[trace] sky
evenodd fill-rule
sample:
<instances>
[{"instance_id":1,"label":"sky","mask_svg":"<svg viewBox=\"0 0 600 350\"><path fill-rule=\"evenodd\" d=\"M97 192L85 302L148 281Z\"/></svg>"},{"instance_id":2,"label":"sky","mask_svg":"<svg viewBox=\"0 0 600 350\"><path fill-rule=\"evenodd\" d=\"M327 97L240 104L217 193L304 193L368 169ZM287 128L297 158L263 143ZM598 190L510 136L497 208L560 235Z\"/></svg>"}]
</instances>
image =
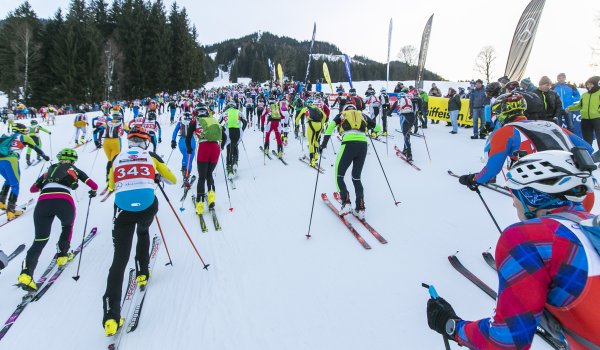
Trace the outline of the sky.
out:
<instances>
[{"instance_id":1,"label":"sky","mask_svg":"<svg viewBox=\"0 0 600 350\"><path fill-rule=\"evenodd\" d=\"M201 44L210 44L246 35L261 30L302 40L310 40L314 21L317 25L316 40L331 42L349 55L363 55L380 62L386 62L389 19L393 20L391 55L393 59L403 45L412 45L419 48L423 28L430 15L434 16L426 68L450 80L465 80L484 77L473 69L480 48L489 45L493 46L497 56L491 78L502 77L515 27L529 0L506 0L498 1L476 0L453 1L443 0L414 1L398 0L382 0L375 2L351 0L339 1L305 0L301 1L265 0L231 0L226 2L179 0L178 4L187 8L190 19L197 27ZM583 82L593 75L600 75L600 0L547 0L538 29L526 73L536 85L542 75L547 75L554 81L558 73L565 72L569 81ZM67 8L70 0L29 0L39 17L51 17L58 7ZM0 19L24 1L18 0L0 0ZM163 0L168 8L174 0ZM599 49L594 58L593 48Z\"/></svg>"}]
</instances>

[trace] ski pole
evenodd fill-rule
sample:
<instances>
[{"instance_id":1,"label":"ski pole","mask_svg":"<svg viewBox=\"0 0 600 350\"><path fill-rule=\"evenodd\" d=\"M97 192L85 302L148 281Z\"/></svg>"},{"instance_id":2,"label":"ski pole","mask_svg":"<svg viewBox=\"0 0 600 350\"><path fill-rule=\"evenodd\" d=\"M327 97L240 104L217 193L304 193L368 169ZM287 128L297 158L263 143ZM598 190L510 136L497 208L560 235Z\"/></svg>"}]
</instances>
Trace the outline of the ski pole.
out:
<instances>
[{"instance_id":1,"label":"ski pole","mask_svg":"<svg viewBox=\"0 0 600 350\"><path fill-rule=\"evenodd\" d=\"M183 223L179 217L175 209L172 205L163 187L159 182L158 186L172 211L179 223L189 241L193 248L196 254L197 255L204 266L203 268L207 270L210 265L211 264L206 264L197 249L185 227Z\"/></svg>"},{"instance_id":2,"label":"ski pole","mask_svg":"<svg viewBox=\"0 0 600 350\"><path fill-rule=\"evenodd\" d=\"M428 144L427 143L425 134L423 128L421 128L421 130L423 137L426 148L430 162L432 161L428 147Z\"/></svg>"},{"instance_id":3,"label":"ski pole","mask_svg":"<svg viewBox=\"0 0 600 350\"><path fill-rule=\"evenodd\" d=\"M502 234L502 231L497 222L495 218L484 199L481 194L478 187L476 187L475 191L478 195L481 200L487 211L494 223L500 234Z\"/></svg>"},{"instance_id":4,"label":"ski pole","mask_svg":"<svg viewBox=\"0 0 600 350\"><path fill-rule=\"evenodd\" d=\"M169 261L169 262L165 264L165 266L169 265L173 266L172 260L170 254L162 229L162 228L159 221L158 216L155 217L157 225L159 229L160 234L165 245L166 250Z\"/></svg>"},{"instance_id":5,"label":"ski pole","mask_svg":"<svg viewBox=\"0 0 600 350\"><path fill-rule=\"evenodd\" d=\"M397 201L394 195L393 191L389 182L386 174L380 159L378 155L378 153L372 139L370 135L367 135L369 138L376 155L377 158L383 173L385 179L389 188L390 192L392 196L396 206L401 203L398 201Z\"/></svg>"},{"instance_id":6,"label":"ski pole","mask_svg":"<svg viewBox=\"0 0 600 350\"><path fill-rule=\"evenodd\" d=\"M82 255L84 246L85 233L86 234L89 215L92 197L89 198L89 199L85 222L84 227L81 246L81 252L80 250L78 265L76 275L76 276L71 277L76 281L78 281L80 277L79 272L82 259Z\"/></svg>"},{"instance_id":7,"label":"ski pole","mask_svg":"<svg viewBox=\"0 0 600 350\"><path fill-rule=\"evenodd\" d=\"M232 212L233 212L234 208L232 207L231 202L230 194L228 184L228 179L226 174L225 165L224 163L222 153L221 156L221 160L223 168L225 181L227 192L229 203L229 211Z\"/></svg>"},{"instance_id":8,"label":"ski pole","mask_svg":"<svg viewBox=\"0 0 600 350\"><path fill-rule=\"evenodd\" d=\"M168 165L170 159L173 153L174 149L172 149L168 157L166 163L165 161L165 165Z\"/></svg>"},{"instance_id":9,"label":"ski pole","mask_svg":"<svg viewBox=\"0 0 600 350\"><path fill-rule=\"evenodd\" d=\"M433 285L429 285L425 283L422 283L422 287L428 289L431 299L435 299L439 298L439 296ZM447 350L451 350L448 338L446 335L442 335L444 340L445 349Z\"/></svg>"},{"instance_id":10,"label":"ski pole","mask_svg":"<svg viewBox=\"0 0 600 350\"><path fill-rule=\"evenodd\" d=\"M309 222L308 232L306 235L307 239L310 239L311 237L310 231L311 227L314 209L315 200L316 198L317 188L320 171L318 171L321 167L321 163L322 157L319 157L319 161L316 178L314 191L312 203L311 212Z\"/></svg>"},{"instance_id":11,"label":"ski pole","mask_svg":"<svg viewBox=\"0 0 600 350\"><path fill-rule=\"evenodd\" d=\"M47 135L49 136L49 140L50 150L51 157L55 155L53 153L52 140L52 136L51 134Z\"/></svg>"},{"instance_id":12,"label":"ski pole","mask_svg":"<svg viewBox=\"0 0 600 350\"><path fill-rule=\"evenodd\" d=\"M249 157L246 149L245 146L243 139L242 138L241 143L242 145L248 162L250 167L251 172L254 180L256 179L253 169L252 164L249 159Z\"/></svg>"}]
</instances>

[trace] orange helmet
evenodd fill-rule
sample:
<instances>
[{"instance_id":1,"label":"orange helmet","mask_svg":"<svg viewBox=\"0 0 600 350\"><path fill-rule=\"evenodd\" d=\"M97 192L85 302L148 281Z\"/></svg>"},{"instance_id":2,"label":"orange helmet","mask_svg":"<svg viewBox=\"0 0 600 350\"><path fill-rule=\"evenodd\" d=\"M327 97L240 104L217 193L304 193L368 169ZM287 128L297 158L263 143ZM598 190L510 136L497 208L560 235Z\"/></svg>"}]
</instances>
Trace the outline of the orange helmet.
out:
<instances>
[{"instance_id":1,"label":"orange helmet","mask_svg":"<svg viewBox=\"0 0 600 350\"><path fill-rule=\"evenodd\" d=\"M145 128L141 126L135 125L130 129L130 130L127 137L129 139L138 138L144 140L150 140L150 136Z\"/></svg>"}]
</instances>

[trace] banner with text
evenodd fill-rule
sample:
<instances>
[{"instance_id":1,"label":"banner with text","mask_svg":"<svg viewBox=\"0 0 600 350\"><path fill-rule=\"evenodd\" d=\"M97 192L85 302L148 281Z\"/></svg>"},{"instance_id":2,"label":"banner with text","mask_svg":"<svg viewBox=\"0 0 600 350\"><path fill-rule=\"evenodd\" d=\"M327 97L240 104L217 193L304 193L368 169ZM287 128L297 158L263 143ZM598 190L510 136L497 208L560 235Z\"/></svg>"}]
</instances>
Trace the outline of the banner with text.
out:
<instances>
[{"instance_id":1,"label":"banner with text","mask_svg":"<svg viewBox=\"0 0 600 350\"><path fill-rule=\"evenodd\" d=\"M427 118L433 120L439 120L443 121L450 122L450 118L448 112L448 104L449 98L429 96L428 101L428 113ZM473 122L472 118L469 112L469 99L461 99L461 108L459 112L458 121L459 124L472 126Z\"/></svg>"}]
</instances>

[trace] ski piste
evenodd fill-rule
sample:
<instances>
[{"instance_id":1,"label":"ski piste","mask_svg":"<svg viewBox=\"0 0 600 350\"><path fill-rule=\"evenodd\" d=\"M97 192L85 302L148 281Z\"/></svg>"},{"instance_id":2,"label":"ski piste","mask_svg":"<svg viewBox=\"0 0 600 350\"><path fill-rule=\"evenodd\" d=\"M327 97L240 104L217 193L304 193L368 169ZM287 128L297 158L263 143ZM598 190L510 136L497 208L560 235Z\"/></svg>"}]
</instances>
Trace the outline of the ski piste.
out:
<instances>
[{"instance_id":1,"label":"ski piste","mask_svg":"<svg viewBox=\"0 0 600 350\"><path fill-rule=\"evenodd\" d=\"M325 203L344 224L354 236L362 246L366 249L371 249L371 247L349 222L348 222L344 216L340 215L339 210L332 204L328 198L326 192L321 194L322 199Z\"/></svg>"},{"instance_id":2,"label":"ski piste","mask_svg":"<svg viewBox=\"0 0 600 350\"><path fill-rule=\"evenodd\" d=\"M21 215L17 216L15 216L12 220L8 220L8 217L4 222L0 224L0 228L24 216L33 206L34 199L30 199L28 202L22 205L15 208L15 210L21 210L23 211ZM5 210L2 215L6 215L6 211Z\"/></svg>"},{"instance_id":3,"label":"ski piste","mask_svg":"<svg viewBox=\"0 0 600 350\"><path fill-rule=\"evenodd\" d=\"M455 254L448 257L448 258L452 266L461 274L474 284L480 289L493 299L496 300L498 296L496 291L491 288L463 265ZM558 344L547 330L541 326L537 325L536 334L540 336L543 340L555 349L559 350L566 349L563 344Z\"/></svg>"},{"instance_id":4,"label":"ski piste","mask_svg":"<svg viewBox=\"0 0 600 350\"><path fill-rule=\"evenodd\" d=\"M8 262L9 262L15 258L17 256L23 251L24 251L25 247L26 247L25 244L21 244L9 255L8 256Z\"/></svg>"},{"instance_id":5,"label":"ski piste","mask_svg":"<svg viewBox=\"0 0 600 350\"><path fill-rule=\"evenodd\" d=\"M54 269L56 265L56 258L52 259L48 267L36 283L37 289L26 294L6 322L0 333L0 340L4 337L26 307L33 301L38 301L48 290L54 283L66 268L89 242L96 236L97 230L95 226L87 235L79 246L73 253L74 255L72 260L70 260L64 265L56 270L49 279L47 283L45 283L47 278Z\"/></svg>"},{"instance_id":6,"label":"ski piste","mask_svg":"<svg viewBox=\"0 0 600 350\"><path fill-rule=\"evenodd\" d=\"M267 153L265 153L263 146L259 146L259 148L264 155L271 160L272 160L271 156Z\"/></svg>"},{"instance_id":7,"label":"ski piste","mask_svg":"<svg viewBox=\"0 0 600 350\"><path fill-rule=\"evenodd\" d=\"M414 161L409 161L406 157L397 146L396 144L394 147L396 155L401 159L405 161L406 163L410 165L415 169L419 171L421 171L421 169L412 162Z\"/></svg>"},{"instance_id":8,"label":"ski piste","mask_svg":"<svg viewBox=\"0 0 600 350\"><path fill-rule=\"evenodd\" d=\"M133 332L137 329L143 306L148 286L151 280L152 272L153 268L155 264L157 255L163 241L157 236L153 237L152 247L150 253L148 282L145 287L140 286L139 291L136 296L136 302L133 311L132 317L127 326L127 333Z\"/></svg>"},{"instance_id":9,"label":"ski piste","mask_svg":"<svg viewBox=\"0 0 600 350\"><path fill-rule=\"evenodd\" d=\"M198 216L202 232L204 233L208 231L208 229L203 214L200 214L196 213L197 217ZM193 194L191 198L194 206L194 211L195 213L196 200L196 196L194 195Z\"/></svg>"},{"instance_id":10,"label":"ski piste","mask_svg":"<svg viewBox=\"0 0 600 350\"><path fill-rule=\"evenodd\" d=\"M131 268L129 272L129 281L127 289L122 303L121 304L121 315L125 310L125 315L127 316L131 307L133 299L137 290L136 276L135 269ZM108 340L108 344L107 348L110 350L117 350L120 344L121 339L123 334L123 326L120 326L117 331L113 336L107 338Z\"/></svg>"},{"instance_id":11,"label":"ski piste","mask_svg":"<svg viewBox=\"0 0 600 350\"><path fill-rule=\"evenodd\" d=\"M186 185L185 180L182 186L184 188L184 192L182 197L180 201L183 202L187 196L188 193L191 187L196 180L196 175L192 175L188 184Z\"/></svg>"},{"instance_id":12,"label":"ski piste","mask_svg":"<svg viewBox=\"0 0 600 350\"><path fill-rule=\"evenodd\" d=\"M275 151L276 150L272 150L272 154L283 163L283 164L287 166L289 164L281 157L279 157Z\"/></svg>"},{"instance_id":13,"label":"ski piste","mask_svg":"<svg viewBox=\"0 0 600 350\"><path fill-rule=\"evenodd\" d=\"M502 194L510 197L511 195L509 191L505 188L494 184L479 184L479 185ZM460 176L454 173L450 170L448 170L448 174L453 177L460 178Z\"/></svg>"},{"instance_id":14,"label":"ski piste","mask_svg":"<svg viewBox=\"0 0 600 350\"><path fill-rule=\"evenodd\" d=\"M382 244L386 244L388 243L386 239L377 232L365 219L361 219L357 216L355 215L353 211L352 212L353 216L360 222L361 222L366 229ZM340 204L342 203L341 196L338 192L334 192L333 196Z\"/></svg>"},{"instance_id":15,"label":"ski piste","mask_svg":"<svg viewBox=\"0 0 600 350\"><path fill-rule=\"evenodd\" d=\"M311 166L310 163L307 158L303 157L300 157L299 160L310 167L311 168L315 170L321 172L319 173L324 174L325 172L325 170L323 168L315 166L316 167Z\"/></svg>"}]
</instances>

